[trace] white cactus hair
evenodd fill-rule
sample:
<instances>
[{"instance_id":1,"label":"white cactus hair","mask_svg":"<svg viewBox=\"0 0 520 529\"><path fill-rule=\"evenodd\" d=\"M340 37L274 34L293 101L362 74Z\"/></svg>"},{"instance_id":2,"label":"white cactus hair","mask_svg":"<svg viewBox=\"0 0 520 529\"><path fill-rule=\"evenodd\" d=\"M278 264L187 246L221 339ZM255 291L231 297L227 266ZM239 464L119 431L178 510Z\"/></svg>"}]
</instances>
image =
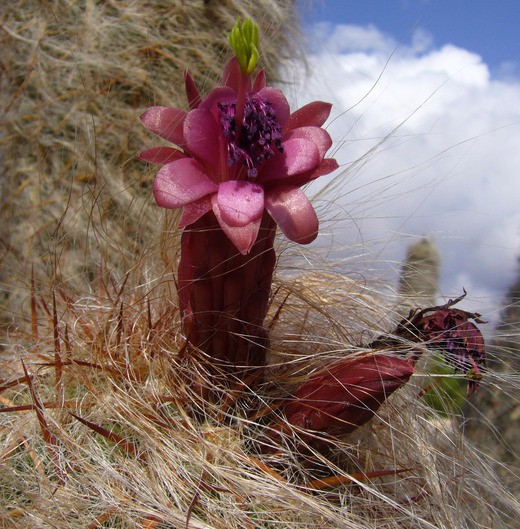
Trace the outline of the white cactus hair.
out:
<instances>
[{"instance_id":1,"label":"white cactus hair","mask_svg":"<svg viewBox=\"0 0 520 529\"><path fill-rule=\"evenodd\" d=\"M499 462L476 448L462 433L457 415L439 415L418 397L429 375L419 372L404 390L393 395L370 423L339 443L331 456L313 452L320 469L308 467L282 439L280 454L263 453L258 447L268 417L283 421L267 390L260 395L266 404L254 415L244 403L205 407L203 420L189 413L177 356L184 343L175 302L175 262L178 251L174 214L165 217L151 201L151 175L135 157L140 149L150 146L138 116L148 104L184 105L182 73L187 68L205 93L217 83L227 55L226 34L238 17L253 17L260 25L263 61L272 82L280 61L300 55L295 3L281 0L165 0L47 1L25 0L0 7L2 122L0 132L2 179L2 233L3 338L0 359L0 526L7 528L198 528L202 529L255 528L508 528L520 518L520 502L493 469ZM305 253L305 273L294 274L294 255L284 250L267 320L271 337L271 372L278 386L286 388L319 361L364 352L372 336L391 331L395 310L376 285L360 284L331 271L322 256ZM499 373L490 379L498 386L501 380Z\"/></svg>"}]
</instances>

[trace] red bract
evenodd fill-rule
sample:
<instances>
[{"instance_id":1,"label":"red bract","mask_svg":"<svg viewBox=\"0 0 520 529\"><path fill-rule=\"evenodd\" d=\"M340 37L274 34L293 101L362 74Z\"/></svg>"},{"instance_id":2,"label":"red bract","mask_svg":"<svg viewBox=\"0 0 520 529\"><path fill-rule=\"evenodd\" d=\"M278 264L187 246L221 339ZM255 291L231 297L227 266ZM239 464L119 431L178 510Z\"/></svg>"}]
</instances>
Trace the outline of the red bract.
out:
<instances>
[{"instance_id":1,"label":"red bract","mask_svg":"<svg viewBox=\"0 0 520 529\"><path fill-rule=\"evenodd\" d=\"M288 102L280 90L266 86L264 73L260 71L252 84L250 76L244 76L240 71L237 59L233 58L228 64L221 86L213 90L202 100L191 77L186 73L186 89L191 112L162 106L152 107L141 116L142 123L149 129L180 148L160 147L144 150L139 156L142 160L163 164L154 181L154 193L157 205L170 209L184 207L178 228L193 224L205 214L212 210L222 230L243 255L249 252L257 238L263 213L266 209L288 238L303 244L312 242L317 235L319 223L313 208L300 187L318 177L329 173L338 167L335 160L324 158L332 143L329 134L321 127L330 114L331 104L314 101L291 115Z\"/></svg>"},{"instance_id":2,"label":"red bract","mask_svg":"<svg viewBox=\"0 0 520 529\"><path fill-rule=\"evenodd\" d=\"M313 376L298 389L291 400L284 408L288 423L294 427L325 433L329 436L340 436L348 434L371 419L385 400L396 390L406 383L414 372L413 361L389 355L371 354L367 356L342 359L329 365ZM307 440L304 433L303 438Z\"/></svg>"}]
</instances>

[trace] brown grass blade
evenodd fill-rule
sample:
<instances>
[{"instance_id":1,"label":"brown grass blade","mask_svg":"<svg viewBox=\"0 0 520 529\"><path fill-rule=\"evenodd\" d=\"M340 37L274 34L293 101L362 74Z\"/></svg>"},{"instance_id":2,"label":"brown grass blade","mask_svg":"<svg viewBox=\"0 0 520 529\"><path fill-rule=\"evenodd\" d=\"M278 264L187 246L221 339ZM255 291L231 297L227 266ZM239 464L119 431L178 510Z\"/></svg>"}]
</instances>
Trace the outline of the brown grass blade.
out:
<instances>
[{"instance_id":1,"label":"brown grass blade","mask_svg":"<svg viewBox=\"0 0 520 529\"><path fill-rule=\"evenodd\" d=\"M32 377L30 377L28 373L25 365L22 360L22 364L25 374L27 383L34 403L34 407L40 426L42 430L44 441L50 445L59 446L59 442L57 438L50 431L44 415L44 409L40 401L37 396L32 383Z\"/></svg>"},{"instance_id":2,"label":"brown grass blade","mask_svg":"<svg viewBox=\"0 0 520 529\"><path fill-rule=\"evenodd\" d=\"M81 417L80 417L73 413L71 413L72 416L89 428L100 435L111 441L120 447L127 454L137 458L142 459L143 455L139 450L138 446L128 441L121 436L112 432Z\"/></svg>"},{"instance_id":3,"label":"brown grass blade","mask_svg":"<svg viewBox=\"0 0 520 529\"><path fill-rule=\"evenodd\" d=\"M408 468L406 469L396 469L381 471L377 471L365 473L362 472L344 475L338 475L320 479L313 480L308 482L305 488L313 490L322 490L320 489L336 486L345 483L359 481L372 478L398 474L410 471L413 469Z\"/></svg>"},{"instance_id":4,"label":"brown grass blade","mask_svg":"<svg viewBox=\"0 0 520 529\"><path fill-rule=\"evenodd\" d=\"M58 318L56 304L56 298L54 290L52 299L53 303L53 328L54 346L55 368L55 397L57 402L61 402L63 395L62 375L63 373L61 358L61 350L58 323Z\"/></svg>"}]
</instances>

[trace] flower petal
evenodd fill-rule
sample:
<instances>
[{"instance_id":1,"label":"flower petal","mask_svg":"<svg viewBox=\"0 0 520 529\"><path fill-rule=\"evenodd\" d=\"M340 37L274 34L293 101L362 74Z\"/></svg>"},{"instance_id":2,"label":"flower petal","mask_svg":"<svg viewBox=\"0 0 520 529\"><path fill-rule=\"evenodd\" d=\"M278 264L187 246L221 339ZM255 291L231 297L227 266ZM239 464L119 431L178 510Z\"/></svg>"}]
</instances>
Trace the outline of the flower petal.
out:
<instances>
[{"instance_id":1,"label":"flower petal","mask_svg":"<svg viewBox=\"0 0 520 529\"><path fill-rule=\"evenodd\" d=\"M247 83L245 87L246 92L251 91L251 76L245 76L241 73L239 64L238 60L236 56L233 56L228 62L225 69L222 81L222 86L226 86L231 87L237 94L240 88L241 77L246 80Z\"/></svg>"},{"instance_id":2,"label":"flower petal","mask_svg":"<svg viewBox=\"0 0 520 529\"><path fill-rule=\"evenodd\" d=\"M208 194L200 199L193 202L185 205L182 212L178 225L178 229L181 229L195 222L205 214L212 209L211 198Z\"/></svg>"},{"instance_id":3,"label":"flower petal","mask_svg":"<svg viewBox=\"0 0 520 529\"><path fill-rule=\"evenodd\" d=\"M290 116L290 106L282 91L272 87L266 87L261 89L258 93L262 98L269 101L273 109L276 113L276 120L279 125L284 128Z\"/></svg>"},{"instance_id":4,"label":"flower petal","mask_svg":"<svg viewBox=\"0 0 520 529\"><path fill-rule=\"evenodd\" d=\"M286 126L286 131L305 126L314 126L321 127L329 117L332 106L331 104L319 101L314 101L297 110L293 113L290 116Z\"/></svg>"},{"instance_id":5,"label":"flower petal","mask_svg":"<svg viewBox=\"0 0 520 529\"><path fill-rule=\"evenodd\" d=\"M313 142L317 147L320 154L320 160L324 159L326 153L332 145L332 140L327 131L322 128L313 126L308 126L304 127L300 127L287 132L284 136L284 141L295 138L302 138Z\"/></svg>"},{"instance_id":6,"label":"flower petal","mask_svg":"<svg viewBox=\"0 0 520 529\"><path fill-rule=\"evenodd\" d=\"M202 100L199 92L191 76L189 75L188 70L185 70L184 75L186 92L189 106L191 111L198 107Z\"/></svg>"},{"instance_id":7,"label":"flower petal","mask_svg":"<svg viewBox=\"0 0 520 529\"><path fill-rule=\"evenodd\" d=\"M258 92L266 86L266 78L264 69L261 69L256 76L253 84L252 91L254 92Z\"/></svg>"},{"instance_id":8,"label":"flower petal","mask_svg":"<svg viewBox=\"0 0 520 529\"><path fill-rule=\"evenodd\" d=\"M167 147L155 147L153 148L147 149L138 154L138 158L141 160L147 161L151 163L164 164L170 163L178 159L186 157L186 154L182 151L173 148Z\"/></svg>"},{"instance_id":9,"label":"flower petal","mask_svg":"<svg viewBox=\"0 0 520 529\"><path fill-rule=\"evenodd\" d=\"M219 208L222 218L227 225L235 227L242 227L258 219L262 216L264 208L264 191L262 186L255 183L243 181L231 180L219 184L217 199Z\"/></svg>"},{"instance_id":10,"label":"flower petal","mask_svg":"<svg viewBox=\"0 0 520 529\"><path fill-rule=\"evenodd\" d=\"M276 153L275 156L266 161L262 169L259 179L259 183L275 180L282 179L312 170L320 165L320 154L318 148L313 141L302 138L293 138L281 143L284 153Z\"/></svg>"},{"instance_id":11,"label":"flower petal","mask_svg":"<svg viewBox=\"0 0 520 529\"><path fill-rule=\"evenodd\" d=\"M261 217L244 226L237 227L228 225L223 218L219 207L217 197L216 195L212 195L211 199L212 203L213 211L223 231L235 246L240 253L244 255L248 254L252 248L257 238L261 222Z\"/></svg>"},{"instance_id":12,"label":"flower petal","mask_svg":"<svg viewBox=\"0 0 520 529\"><path fill-rule=\"evenodd\" d=\"M187 116L184 123L184 136L186 144L185 148L191 154L210 164L211 167L216 168L218 164L220 147L222 142L221 135L219 132L218 125L212 113L206 108L201 108L202 104L198 109L191 111Z\"/></svg>"},{"instance_id":13,"label":"flower petal","mask_svg":"<svg viewBox=\"0 0 520 529\"><path fill-rule=\"evenodd\" d=\"M161 207L172 209L184 206L201 198L206 195L216 192L218 187L206 174L203 166L196 161L190 158L182 158L166 165L160 169L154 181L153 190L157 204Z\"/></svg>"},{"instance_id":14,"label":"flower petal","mask_svg":"<svg viewBox=\"0 0 520 529\"><path fill-rule=\"evenodd\" d=\"M218 103L226 101L236 101L237 97L236 93L229 87L218 87L210 91L210 92L202 102L199 106L200 109L204 109L211 110L215 118L218 119Z\"/></svg>"},{"instance_id":15,"label":"flower petal","mask_svg":"<svg viewBox=\"0 0 520 529\"><path fill-rule=\"evenodd\" d=\"M319 222L313 207L301 189L291 186L281 186L267 193L265 199L265 206L271 216L279 226L283 232L290 240L303 244L307 244L313 241L318 234Z\"/></svg>"},{"instance_id":16,"label":"flower petal","mask_svg":"<svg viewBox=\"0 0 520 529\"><path fill-rule=\"evenodd\" d=\"M141 115L141 120L144 126L161 137L177 145L183 146L183 127L186 116L186 112L178 109L162 106L156 106L151 108Z\"/></svg>"},{"instance_id":17,"label":"flower petal","mask_svg":"<svg viewBox=\"0 0 520 529\"><path fill-rule=\"evenodd\" d=\"M329 174L335 170L339 168L339 166L336 160L330 158L326 158L321 162L319 166L312 170L307 172L288 177L283 180L284 185L288 185L301 187L311 181L316 179L321 176ZM274 180L271 184L275 184Z\"/></svg>"}]
</instances>

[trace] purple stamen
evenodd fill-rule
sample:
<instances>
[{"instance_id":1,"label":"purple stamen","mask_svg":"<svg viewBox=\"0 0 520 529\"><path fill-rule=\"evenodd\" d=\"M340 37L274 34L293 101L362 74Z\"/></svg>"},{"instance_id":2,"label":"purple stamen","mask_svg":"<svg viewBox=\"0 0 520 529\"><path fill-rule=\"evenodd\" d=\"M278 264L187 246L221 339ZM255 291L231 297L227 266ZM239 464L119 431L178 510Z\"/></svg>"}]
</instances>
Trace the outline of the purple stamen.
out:
<instances>
[{"instance_id":1,"label":"purple stamen","mask_svg":"<svg viewBox=\"0 0 520 529\"><path fill-rule=\"evenodd\" d=\"M227 143L228 155L227 163L229 167L241 161L247 168L247 177L249 181L254 181L258 174L258 167L266 160L275 155L272 146L273 142L279 152L283 154L283 148L281 143L282 135L282 129L276 120L276 113L271 106L270 102L261 98L256 94L252 97L247 94L244 109L244 117L238 142L236 136L237 129L236 118L236 102L228 102L218 103L219 111L219 117L224 137Z\"/></svg>"}]
</instances>

